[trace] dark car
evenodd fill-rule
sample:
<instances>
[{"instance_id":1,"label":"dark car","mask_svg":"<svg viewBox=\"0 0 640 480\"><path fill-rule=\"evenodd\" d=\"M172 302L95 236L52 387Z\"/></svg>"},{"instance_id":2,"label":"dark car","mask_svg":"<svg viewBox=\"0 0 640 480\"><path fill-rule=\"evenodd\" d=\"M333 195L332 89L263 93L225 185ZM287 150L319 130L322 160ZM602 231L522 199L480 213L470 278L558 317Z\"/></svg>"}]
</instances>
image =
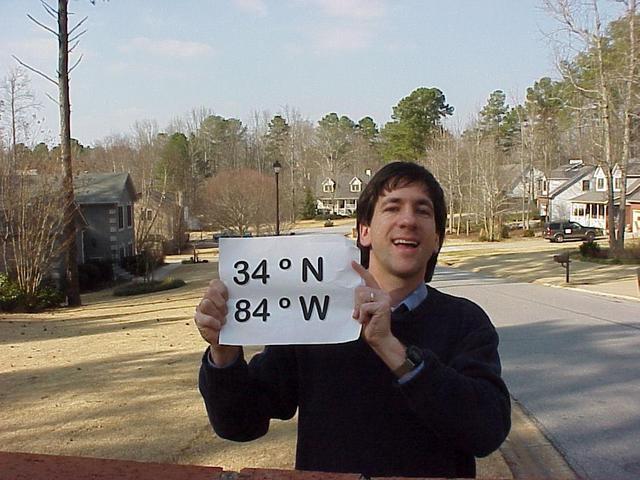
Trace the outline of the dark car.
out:
<instances>
[{"instance_id":1,"label":"dark car","mask_svg":"<svg viewBox=\"0 0 640 480\"><path fill-rule=\"evenodd\" d=\"M597 236L602 235L602 230L595 227L586 227L576 222L566 221L560 221L556 222L551 222L546 224L542 234L544 238L554 242L562 242L566 239L577 239L589 241L593 241Z\"/></svg>"}]
</instances>

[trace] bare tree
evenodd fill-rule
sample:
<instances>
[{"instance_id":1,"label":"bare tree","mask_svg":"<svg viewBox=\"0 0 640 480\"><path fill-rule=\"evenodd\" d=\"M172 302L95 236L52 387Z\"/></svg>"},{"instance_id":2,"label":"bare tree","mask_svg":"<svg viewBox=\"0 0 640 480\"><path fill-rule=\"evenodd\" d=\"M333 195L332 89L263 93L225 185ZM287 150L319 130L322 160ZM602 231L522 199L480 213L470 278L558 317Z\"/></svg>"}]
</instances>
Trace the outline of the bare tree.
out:
<instances>
[{"instance_id":1,"label":"bare tree","mask_svg":"<svg viewBox=\"0 0 640 480\"><path fill-rule=\"evenodd\" d=\"M57 194L60 188L60 179L52 175L34 175L16 174L11 171L0 171L0 223L3 227L2 233L5 246L3 253L6 270L15 275L19 288L29 296L34 296L46 275L50 273L51 268L67 247L60 233L66 221L64 199ZM7 252L7 245L11 253Z\"/></svg>"},{"instance_id":2,"label":"bare tree","mask_svg":"<svg viewBox=\"0 0 640 480\"><path fill-rule=\"evenodd\" d=\"M591 139L601 154L597 154L596 162L602 169L607 179L607 218L610 248L616 253L624 248L626 185L626 171L630 154L631 120L636 100L634 94L638 82L636 37L635 26L636 0L616 0L626 6L625 17L628 23L628 44L621 62L608 62L608 48L599 1L579 2L572 0L544 0L545 7L557 21L566 35L564 45L577 40L582 48L578 50L578 65L566 58L559 60L559 67L562 75L584 102L586 109L598 112L594 119L597 132ZM614 168L618 165L624 177L621 183L620 208L617 225L614 207ZM592 72L594 78L581 78L580 66ZM562 40L555 39L559 45ZM622 121L622 129L618 124Z\"/></svg>"},{"instance_id":3,"label":"bare tree","mask_svg":"<svg viewBox=\"0 0 640 480\"><path fill-rule=\"evenodd\" d=\"M0 85L0 119L8 131L9 143L11 150L12 169L16 169L18 164L17 156L18 152L17 144L21 141L26 143L33 138L32 129L33 125L40 123L36 116L40 106L31 87L30 79L26 71L19 66L9 72Z\"/></svg>"},{"instance_id":4,"label":"bare tree","mask_svg":"<svg viewBox=\"0 0 640 480\"><path fill-rule=\"evenodd\" d=\"M46 13L56 21L57 28L52 28L29 15L28 16L34 23L55 36L58 42L58 57L57 80L15 58L21 65L43 77L55 85L58 90L58 101L60 116L60 156L63 169L63 190L65 212L64 239L63 243L67 246L66 252L67 288L67 302L69 306L77 306L81 304L77 262L77 252L75 222L76 208L73 184L73 168L71 150L71 114L69 88L69 75L75 69L82 59L82 54L71 67L69 64L69 56L78 45L80 37L86 33L86 29L80 31L88 17L85 17L69 29L68 20L68 0L58 0L57 10L44 0L40 1ZM96 0L88 0L94 5Z\"/></svg>"},{"instance_id":5,"label":"bare tree","mask_svg":"<svg viewBox=\"0 0 640 480\"><path fill-rule=\"evenodd\" d=\"M203 186L200 196L200 212L204 220L217 230L227 230L243 236L252 229L257 234L273 231L275 220L275 184L271 176L263 175L254 170L241 169L239 170L226 170L207 180ZM287 218L286 208L281 214L283 218Z\"/></svg>"}]
</instances>

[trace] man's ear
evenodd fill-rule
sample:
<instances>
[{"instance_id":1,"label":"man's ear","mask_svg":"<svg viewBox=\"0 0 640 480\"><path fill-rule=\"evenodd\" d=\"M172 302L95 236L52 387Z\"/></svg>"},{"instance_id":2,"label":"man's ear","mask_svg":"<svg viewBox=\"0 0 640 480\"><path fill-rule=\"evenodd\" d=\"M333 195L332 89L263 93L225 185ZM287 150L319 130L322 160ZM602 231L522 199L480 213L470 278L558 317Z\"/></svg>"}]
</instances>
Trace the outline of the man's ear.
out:
<instances>
[{"instance_id":1,"label":"man's ear","mask_svg":"<svg viewBox=\"0 0 640 480\"><path fill-rule=\"evenodd\" d=\"M359 241L360 245L366 248L370 247L371 245L370 230L370 226L361 224L359 226Z\"/></svg>"}]
</instances>

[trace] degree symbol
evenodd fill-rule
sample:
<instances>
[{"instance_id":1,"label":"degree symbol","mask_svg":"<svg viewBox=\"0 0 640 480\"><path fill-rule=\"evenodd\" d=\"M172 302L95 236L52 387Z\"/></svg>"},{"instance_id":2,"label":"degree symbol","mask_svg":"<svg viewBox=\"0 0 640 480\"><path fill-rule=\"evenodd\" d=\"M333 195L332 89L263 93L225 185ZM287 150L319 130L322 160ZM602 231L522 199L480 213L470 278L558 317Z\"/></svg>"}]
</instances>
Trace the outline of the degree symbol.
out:
<instances>
[{"instance_id":1,"label":"degree symbol","mask_svg":"<svg viewBox=\"0 0 640 480\"><path fill-rule=\"evenodd\" d=\"M286 297L282 297L279 301L279 305L282 309L286 309L290 307L291 303L290 299Z\"/></svg>"},{"instance_id":2,"label":"degree symbol","mask_svg":"<svg viewBox=\"0 0 640 480\"><path fill-rule=\"evenodd\" d=\"M279 265L280 269L285 270L289 269L290 268L292 263L290 259L286 258L284 258L280 260Z\"/></svg>"}]
</instances>

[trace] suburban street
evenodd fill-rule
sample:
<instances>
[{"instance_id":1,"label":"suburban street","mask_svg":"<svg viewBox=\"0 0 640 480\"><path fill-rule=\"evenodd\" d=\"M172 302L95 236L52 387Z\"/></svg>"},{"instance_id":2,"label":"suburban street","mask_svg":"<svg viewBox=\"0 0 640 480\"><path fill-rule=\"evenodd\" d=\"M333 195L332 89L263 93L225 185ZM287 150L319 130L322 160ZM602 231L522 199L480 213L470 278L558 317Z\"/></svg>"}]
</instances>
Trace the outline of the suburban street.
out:
<instances>
[{"instance_id":1,"label":"suburban street","mask_svg":"<svg viewBox=\"0 0 640 480\"><path fill-rule=\"evenodd\" d=\"M539 427L563 455L579 476L586 478L637 479L640 475L640 373L637 367L640 362L640 302L610 298L574 290L511 281L439 266L432 285L448 293L472 299L486 310L499 330L504 377L514 398L522 404Z\"/></svg>"}]
</instances>

